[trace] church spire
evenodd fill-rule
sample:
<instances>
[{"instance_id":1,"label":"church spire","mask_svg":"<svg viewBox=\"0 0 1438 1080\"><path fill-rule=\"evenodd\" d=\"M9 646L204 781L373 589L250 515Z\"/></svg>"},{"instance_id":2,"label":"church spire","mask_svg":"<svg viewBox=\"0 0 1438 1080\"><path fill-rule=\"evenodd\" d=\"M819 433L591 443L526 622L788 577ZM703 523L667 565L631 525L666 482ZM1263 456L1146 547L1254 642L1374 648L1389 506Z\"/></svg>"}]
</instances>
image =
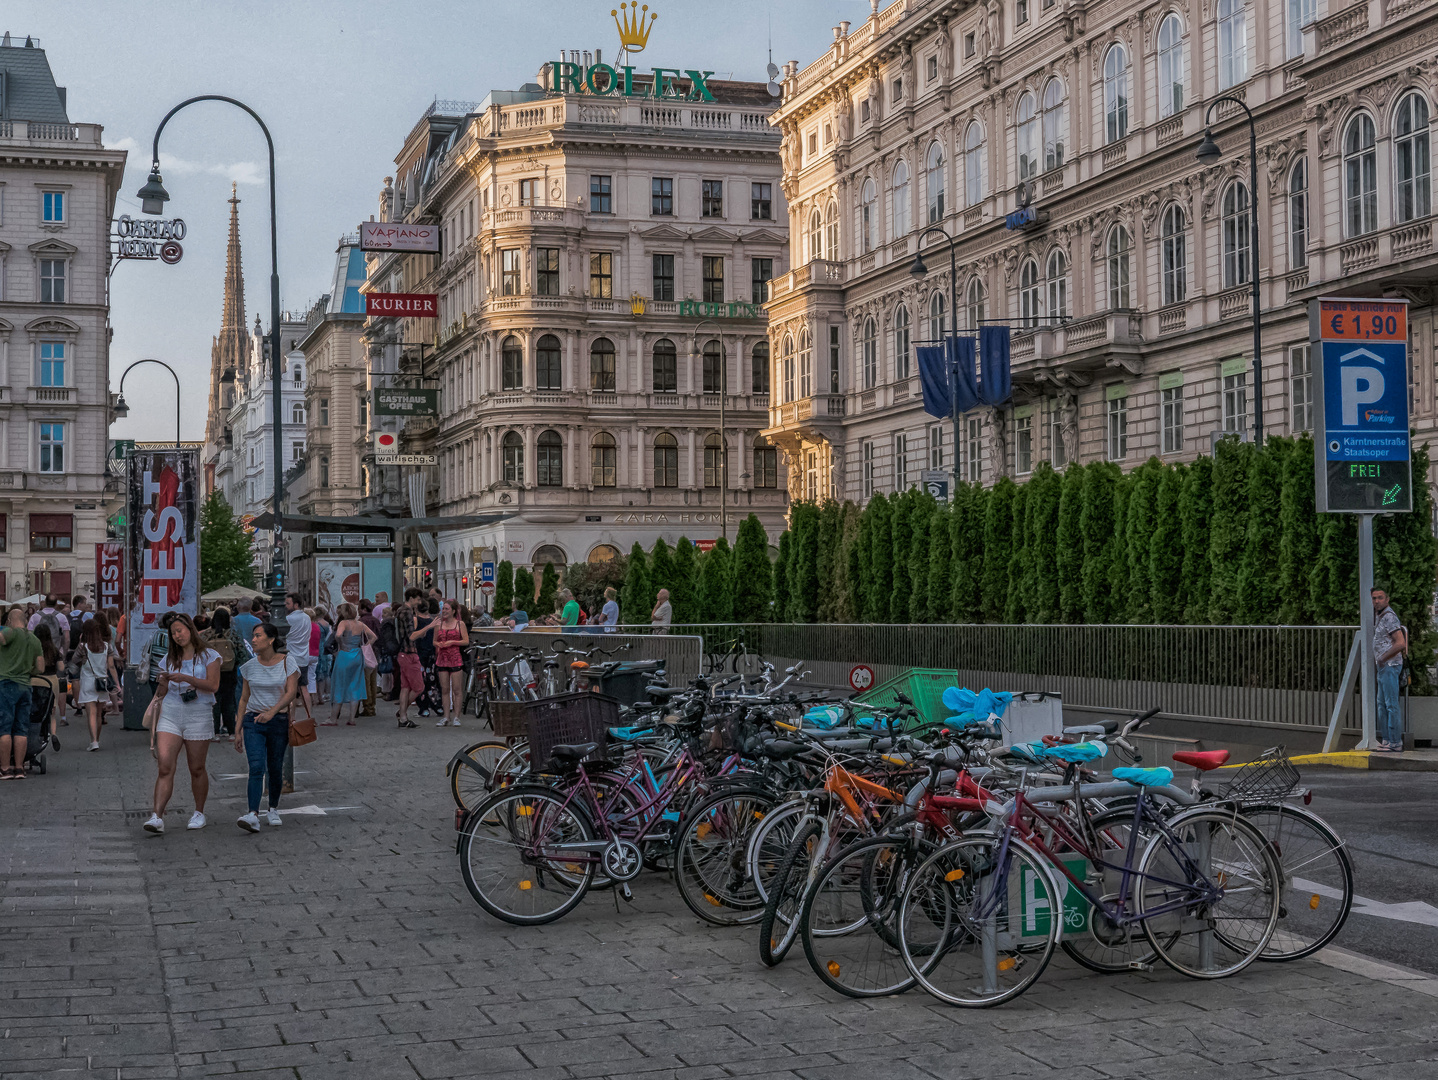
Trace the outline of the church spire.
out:
<instances>
[{"instance_id":1,"label":"church spire","mask_svg":"<svg viewBox=\"0 0 1438 1080\"><path fill-rule=\"evenodd\" d=\"M245 307L238 216L239 201L236 186L232 182L232 194L229 200L230 210L226 273L225 277L221 334L228 330L237 330L242 332L245 328Z\"/></svg>"},{"instance_id":2,"label":"church spire","mask_svg":"<svg viewBox=\"0 0 1438 1080\"><path fill-rule=\"evenodd\" d=\"M212 364L209 403L206 430L207 462L220 452L223 446L228 411L238 388L248 384L249 338L245 320L245 300L238 216L239 201L236 186L232 184L226 271L224 285L221 328L212 345Z\"/></svg>"}]
</instances>

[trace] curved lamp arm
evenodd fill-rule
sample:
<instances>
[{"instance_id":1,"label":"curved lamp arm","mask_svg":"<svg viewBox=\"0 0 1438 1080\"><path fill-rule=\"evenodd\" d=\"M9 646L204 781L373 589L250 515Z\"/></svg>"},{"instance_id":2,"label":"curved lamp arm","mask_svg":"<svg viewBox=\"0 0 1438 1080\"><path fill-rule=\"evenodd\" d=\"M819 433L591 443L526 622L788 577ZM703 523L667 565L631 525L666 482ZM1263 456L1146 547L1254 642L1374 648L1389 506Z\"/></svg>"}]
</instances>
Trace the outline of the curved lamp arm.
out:
<instances>
[{"instance_id":1,"label":"curved lamp arm","mask_svg":"<svg viewBox=\"0 0 1438 1080\"><path fill-rule=\"evenodd\" d=\"M123 389L125 378L134 368L144 364L156 364L166 369L174 379L176 387L176 428L175 445L177 449L181 446L180 431L180 415L181 411L180 392L180 381L176 372L170 365L157 359L145 358L136 361L128 366L122 374L118 390L118 405L123 406L128 413L128 407L124 406Z\"/></svg>"}]
</instances>

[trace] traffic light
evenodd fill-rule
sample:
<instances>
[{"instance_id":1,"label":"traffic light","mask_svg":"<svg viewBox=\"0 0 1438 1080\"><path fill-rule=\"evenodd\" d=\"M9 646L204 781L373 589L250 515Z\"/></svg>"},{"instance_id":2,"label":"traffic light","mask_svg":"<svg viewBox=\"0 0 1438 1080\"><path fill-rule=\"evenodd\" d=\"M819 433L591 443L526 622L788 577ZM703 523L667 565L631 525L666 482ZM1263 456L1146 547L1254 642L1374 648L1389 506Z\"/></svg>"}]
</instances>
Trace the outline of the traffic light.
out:
<instances>
[{"instance_id":1,"label":"traffic light","mask_svg":"<svg viewBox=\"0 0 1438 1080\"><path fill-rule=\"evenodd\" d=\"M464 575L462 578L462 587L468 590L469 586L470 580L468 575Z\"/></svg>"},{"instance_id":2,"label":"traffic light","mask_svg":"<svg viewBox=\"0 0 1438 1080\"><path fill-rule=\"evenodd\" d=\"M424 572L424 583L426 588L432 587L434 582L434 574L433 570L427 569Z\"/></svg>"}]
</instances>

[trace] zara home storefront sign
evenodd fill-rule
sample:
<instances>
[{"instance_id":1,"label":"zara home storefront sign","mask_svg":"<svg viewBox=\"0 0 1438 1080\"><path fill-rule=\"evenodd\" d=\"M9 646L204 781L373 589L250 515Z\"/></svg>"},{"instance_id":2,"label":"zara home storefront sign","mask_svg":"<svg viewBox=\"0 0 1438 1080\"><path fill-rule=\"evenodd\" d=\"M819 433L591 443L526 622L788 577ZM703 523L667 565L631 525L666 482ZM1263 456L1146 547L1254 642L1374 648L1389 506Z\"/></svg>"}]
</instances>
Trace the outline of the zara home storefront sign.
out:
<instances>
[{"instance_id":1,"label":"zara home storefront sign","mask_svg":"<svg viewBox=\"0 0 1438 1080\"><path fill-rule=\"evenodd\" d=\"M715 100L707 82L713 71L659 67L651 67L652 79L635 84L635 73L641 69L631 65L611 65L599 62L587 67L561 59L549 67L547 91L555 93L580 93L598 96L619 96L631 98L661 98L711 102ZM610 11L618 28L621 47L624 55L644 50L658 14L650 13L647 3L641 8L637 0ZM679 82L686 78L689 83L687 94Z\"/></svg>"}]
</instances>

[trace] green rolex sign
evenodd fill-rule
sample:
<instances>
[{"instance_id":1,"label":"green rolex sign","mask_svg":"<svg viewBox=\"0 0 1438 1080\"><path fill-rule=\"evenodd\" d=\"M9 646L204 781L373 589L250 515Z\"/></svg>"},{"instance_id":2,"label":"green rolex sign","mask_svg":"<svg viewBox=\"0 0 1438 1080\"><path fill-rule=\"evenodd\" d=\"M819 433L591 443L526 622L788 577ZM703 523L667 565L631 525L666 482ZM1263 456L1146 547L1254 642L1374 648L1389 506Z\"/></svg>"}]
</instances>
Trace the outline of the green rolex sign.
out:
<instances>
[{"instance_id":1,"label":"green rolex sign","mask_svg":"<svg viewBox=\"0 0 1438 1080\"><path fill-rule=\"evenodd\" d=\"M619 96L635 98L656 98L711 102L715 99L706 81L715 72L657 67L651 69L653 78L641 77L639 82L634 81L637 68L630 66L615 67L604 63L596 63L586 69L576 63L560 61L550 67L550 84L544 88L553 93L582 93L599 96ZM687 77L689 84L687 94L679 81Z\"/></svg>"}]
</instances>

